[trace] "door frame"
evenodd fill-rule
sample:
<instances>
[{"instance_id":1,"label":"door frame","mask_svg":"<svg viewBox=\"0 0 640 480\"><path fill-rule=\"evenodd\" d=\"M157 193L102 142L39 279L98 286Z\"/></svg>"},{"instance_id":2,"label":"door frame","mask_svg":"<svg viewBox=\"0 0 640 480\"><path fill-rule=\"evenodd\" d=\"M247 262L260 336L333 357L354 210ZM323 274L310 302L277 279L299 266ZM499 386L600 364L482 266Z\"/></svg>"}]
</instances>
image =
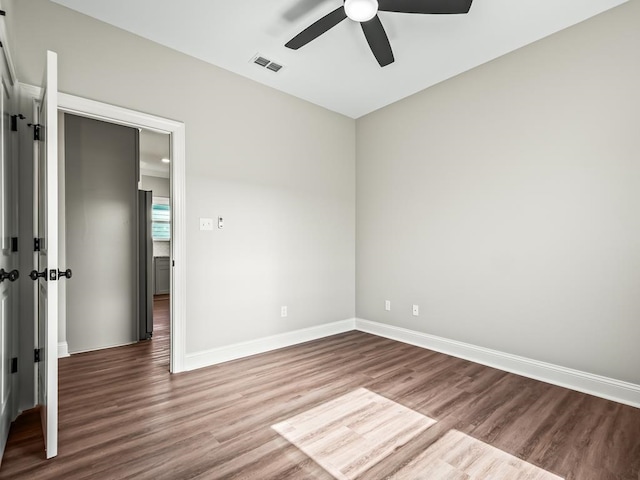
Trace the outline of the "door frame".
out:
<instances>
[{"instance_id":1,"label":"door frame","mask_svg":"<svg viewBox=\"0 0 640 480\"><path fill-rule=\"evenodd\" d=\"M131 127L147 129L170 135L171 141L170 185L171 217L171 262L170 343L170 373L177 373L185 370L186 285L185 176L186 153L185 148L185 124L181 122L112 105L64 93L58 92L58 111Z\"/></svg>"}]
</instances>

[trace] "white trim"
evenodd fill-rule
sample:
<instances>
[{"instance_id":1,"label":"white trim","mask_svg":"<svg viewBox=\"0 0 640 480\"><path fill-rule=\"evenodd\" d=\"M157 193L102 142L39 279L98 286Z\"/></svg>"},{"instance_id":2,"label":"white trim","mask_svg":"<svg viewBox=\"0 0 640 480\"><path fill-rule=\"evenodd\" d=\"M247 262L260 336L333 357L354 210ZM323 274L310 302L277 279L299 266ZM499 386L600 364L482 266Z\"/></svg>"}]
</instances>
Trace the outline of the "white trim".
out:
<instances>
[{"instance_id":1,"label":"white trim","mask_svg":"<svg viewBox=\"0 0 640 480\"><path fill-rule=\"evenodd\" d=\"M356 320L352 318L280 334L216 348L209 350L186 355L185 370L192 370L274 350L354 330Z\"/></svg>"},{"instance_id":2,"label":"white trim","mask_svg":"<svg viewBox=\"0 0 640 480\"><path fill-rule=\"evenodd\" d=\"M498 351L419 332L411 330L358 318L354 321L357 330L409 344L443 353L502 370L621 403L640 408L640 385L630 383L556 365Z\"/></svg>"},{"instance_id":3,"label":"white trim","mask_svg":"<svg viewBox=\"0 0 640 480\"><path fill-rule=\"evenodd\" d=\"M170 372L175 373L185 371L186 339L186 296L187 288L186 265L186 206L185 202L186 192L186 140L185 125L177 122L171 136L171 159L170 192L172 228L171 235L171 243L173 267L171 271L171 305Z\"/></svg>"},{"instance_id":4,"label":"white trim","mask_svg":"<svg viewBox=\"0 0 640 480\"><path fill-rule=\"evenodd\" d=\"M38 192L45 200L43 211L37 210L39 220L44 217L44 232L37 229L37 237L44 233L45 245L40 254L40 258L45 257L46 269L59 269L58 246L58 135L58 68L57 53L47 50L46 67L43 82L43 95L40 100L38 123L43 124L46 131L42 145L45 153L44 160L45 175L44 186L40 183ZM44 333L44 344L39 344L39 348L44 348L43 362L40 366L46 370L44 396L41 400L44 438L47 460L58 455L58 358L57 354L58 334L58 323L59 281L46 282L39 281L40 289L45 292L44 302L38 306L45 308ZM41 178L43 172L37 172Z\"/></svg>"},{"instance_id":5,"label":"white trim","mask_svg":"<svg viewBox=\"0 0 640 480\"><path fill-rule=\"evenodd\" d=\"M59 342L58 345L58 358L63 358L68 357L70 356L68 348L68 342L64 341L66 342Z\"/></svg>"},{"instance_id":6,"label":"white trim","mask_svg":"<svg viewBox=\"0 0 640 480\"><path fill-rule=\"evenodd\" d=\"M172 255L173 267L171 271L171 335L170 372L176 373L184 370L186 311L186 279L185 184L186 153L185 148L185 127L184 123L68 94L58 93L58 109L65 112L137 128L144 128L171 135L171 165L172 239ZM20 88L27 90L34 88L20 84Z\"/></svg>"},{"instance_id":7,"label":"white trim","mask_svg":"<svg viewBox=\"0 0 640 480\"><path fill-rule=\"evenodd\" d=\"M20 95L29 98L33 98L36 102L40 98L42 89L40 87L27 84L19 82L18 87L20 91Z\"/></svg>"},{"instance_id":8,"label":"white trim","mask_svg":"<svg viewBox=\"0 0 640 480\"><path fill-rule=\"evenodd\" d=\"M161 133L171 133L181 127L185 127L183 123L149 114L136 111L60 92L58 101L59 109L68 113L77 114L82 116L110 122L137 128L146 128ZM174 159L172 163L176 163Z\"/></svg>"}]
</instances>

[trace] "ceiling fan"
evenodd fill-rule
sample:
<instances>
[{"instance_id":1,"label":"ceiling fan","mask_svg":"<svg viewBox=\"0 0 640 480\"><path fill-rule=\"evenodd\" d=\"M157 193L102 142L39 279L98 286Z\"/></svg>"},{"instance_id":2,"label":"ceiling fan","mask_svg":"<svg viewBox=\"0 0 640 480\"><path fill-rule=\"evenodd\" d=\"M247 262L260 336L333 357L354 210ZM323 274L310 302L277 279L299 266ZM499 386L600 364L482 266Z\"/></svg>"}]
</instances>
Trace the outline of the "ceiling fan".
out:
<instances>
[{"instance_id":1,"label":"ceiling fan","mask_svg":"<svg viewBox=\"0 0 640 480\"><path fill-rule=\"evenodd\" d=\"M339 7L312 24L285 44L286 47L296 50L312 41L347 18L360 23L366 39L381 68L394 62L394 56L386 33L378 15L378 11L420 14L463 14L469 11L473 0L345 0L344 5Z\"/></svg>"}]
</instances>

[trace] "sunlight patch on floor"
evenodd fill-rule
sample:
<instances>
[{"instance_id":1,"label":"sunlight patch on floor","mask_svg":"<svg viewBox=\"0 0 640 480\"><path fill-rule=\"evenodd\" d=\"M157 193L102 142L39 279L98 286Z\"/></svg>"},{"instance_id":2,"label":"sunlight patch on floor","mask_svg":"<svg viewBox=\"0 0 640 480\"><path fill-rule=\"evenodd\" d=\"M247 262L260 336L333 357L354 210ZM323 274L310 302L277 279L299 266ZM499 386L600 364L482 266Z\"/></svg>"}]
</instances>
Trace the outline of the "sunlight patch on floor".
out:
<instances>
[{"instance_id":1,"label":"sunlight patch on floor","mask_svg":"<svg viewBox=\"0 0 640 480\"><path fill-rule=\"evenodd\" d=\"M339 480L351 480L389 455L398 447L405 444L417 435L435 423L432 419L363 388L361 388L272 426L279 433Z\"/></svg>"},{"instance_id":2,"label":"sunlight patch on floor","mask_svg":"<svg viewBox=\"0 0 640 480\"><path fill-rule=\"evenodd\" d=\"M432 419L364 388L361 388L276 424L271 427L338 480L353 480L409 442L437 422ZM388 478L396 480L564 480L559 477L459 431L450 430L427 449L413 458Z\"/></svg>"}]
</instances>

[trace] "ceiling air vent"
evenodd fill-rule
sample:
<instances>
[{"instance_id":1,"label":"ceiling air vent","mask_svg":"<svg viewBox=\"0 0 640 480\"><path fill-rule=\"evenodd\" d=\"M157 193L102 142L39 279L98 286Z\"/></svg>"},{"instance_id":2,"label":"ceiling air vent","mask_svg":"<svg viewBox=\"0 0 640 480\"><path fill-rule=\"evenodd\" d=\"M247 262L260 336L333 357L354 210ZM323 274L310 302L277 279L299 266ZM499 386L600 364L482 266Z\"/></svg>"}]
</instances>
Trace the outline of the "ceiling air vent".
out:
<instances>
[{"instance_id":1,"label":"ceiling air vent","mask_svg":"<svg viewBox=\"0 0 640 480\"><path fill-rule=\"evenodd\" d=\"M273 72L279 72L283 67L282 65L274 62L264 57L257 53L250 61L255 64L265 68Z\"/></svg>"}]
</instances>

